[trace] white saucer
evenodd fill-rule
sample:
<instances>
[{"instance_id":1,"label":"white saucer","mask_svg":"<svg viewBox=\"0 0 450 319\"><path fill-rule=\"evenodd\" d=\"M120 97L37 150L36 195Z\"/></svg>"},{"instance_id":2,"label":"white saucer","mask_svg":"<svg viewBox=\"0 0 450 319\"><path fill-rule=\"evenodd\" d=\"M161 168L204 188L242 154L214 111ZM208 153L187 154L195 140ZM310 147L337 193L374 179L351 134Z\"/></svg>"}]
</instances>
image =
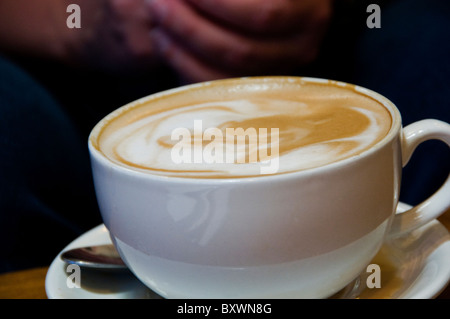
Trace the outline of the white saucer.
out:
<instances>
[{"instance_id":1,"label":"white saucer","mask_svg":"<svg viewBox=\"0 0 450 319\"><path fill-rule=\"evenodd\" d=\"M384 244L380 252L374 259L372 263L379 264L381 272L381 288L367 288L366 281L367 274L362 274L354 282L332 297L345 299L350 298L370 299L393 298L409 299L413 298L426 299L435 297L445 288L450 279L450 234L439 221L435 220L405 236ZM48 298L55 299L126 299L130 298L139 299L155 299L160 297L145 286L130 273L120 273L81 270L81 288L69 288L67 281L68 277L72 272L66 272L67 266L58 255L52 263L47 273L45 285ZM108 231L104 225L100 225L81 236L62 250L89 245L111 243ZM404 211L408 206L401 203L398 211Z\"/></svg>"}]
</instances>

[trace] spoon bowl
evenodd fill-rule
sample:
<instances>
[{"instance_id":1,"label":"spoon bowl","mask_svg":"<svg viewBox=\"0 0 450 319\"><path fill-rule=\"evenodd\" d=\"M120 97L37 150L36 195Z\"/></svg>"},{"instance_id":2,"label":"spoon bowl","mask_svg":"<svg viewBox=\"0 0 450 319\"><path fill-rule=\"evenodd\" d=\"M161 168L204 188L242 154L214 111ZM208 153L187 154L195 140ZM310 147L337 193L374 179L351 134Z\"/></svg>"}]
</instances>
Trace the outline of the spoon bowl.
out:
<instances>
[{"instance_id":1,"label":"spoon bowl","mask_svg":"<svg viewBox=\"0 0 450 319\"><path fill-rule=\"evenodd\" d=\"M106 244L104 245L90 246L71 249L66 251L61 254L61 259L69 264L75 264L81 267L94 269L107 270L128 270L128 268L125 264L121 258L114 245L110 244Z\"/></svg>"}]
</instances>

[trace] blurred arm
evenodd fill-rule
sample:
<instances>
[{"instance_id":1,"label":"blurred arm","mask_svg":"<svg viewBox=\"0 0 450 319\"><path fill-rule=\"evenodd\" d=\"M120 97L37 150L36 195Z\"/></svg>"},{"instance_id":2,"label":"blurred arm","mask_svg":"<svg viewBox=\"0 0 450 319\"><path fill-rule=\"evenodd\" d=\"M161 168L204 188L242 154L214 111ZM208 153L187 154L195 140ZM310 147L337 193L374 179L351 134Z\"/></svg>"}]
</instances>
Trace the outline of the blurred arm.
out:
<instances>
[{"instance_id":1,"label":"blurred arm","mask_svg":"<svg viewBox=\"0 0 450 319\"><path fill-rule=\"evenodd\" d=\"M66 10L65 1L57 0L0 0L0 49L10 52L62 58L67 52L64 30L61 29L66 27L65 17Z\"/></svg>"}]
</instances>

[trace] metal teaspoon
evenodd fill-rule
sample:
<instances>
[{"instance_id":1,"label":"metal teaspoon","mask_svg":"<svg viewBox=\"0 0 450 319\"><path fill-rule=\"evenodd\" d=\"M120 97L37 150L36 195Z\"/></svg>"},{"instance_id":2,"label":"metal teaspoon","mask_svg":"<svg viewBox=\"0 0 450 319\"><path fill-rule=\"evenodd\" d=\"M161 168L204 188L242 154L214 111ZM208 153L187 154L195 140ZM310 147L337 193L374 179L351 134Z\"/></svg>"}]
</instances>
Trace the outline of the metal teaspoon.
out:
<instances>
[{"instance_id":1,"label":"metal teaspoon","mask_svg":"<svg viewBox=\"0 0 450 319\"><path fill-rule=\"evenodd\" d=\"M83 247L72 249L66 251L61 254L61 259L66 262L70 264L75 264L84 267L93 269L108 270L119 270L128 269L113 244L106 244L102 245Z\"/></svg>"}]
</instances>

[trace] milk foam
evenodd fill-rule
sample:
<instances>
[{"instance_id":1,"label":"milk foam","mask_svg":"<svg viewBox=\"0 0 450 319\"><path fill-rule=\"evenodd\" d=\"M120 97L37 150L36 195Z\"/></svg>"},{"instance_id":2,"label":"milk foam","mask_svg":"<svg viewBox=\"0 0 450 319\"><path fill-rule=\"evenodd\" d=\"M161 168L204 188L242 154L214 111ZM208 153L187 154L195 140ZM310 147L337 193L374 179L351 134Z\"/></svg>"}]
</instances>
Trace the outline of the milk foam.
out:
<instances>
[{"instance_id":1,"label":"milk foam","mask_svg":"<svg viewBox=\"0 0 450 319\"><path fill-rule=\"evenodd\" d=\"M323 85L301 85L292 90L274 90L265 88L244 94L219 95L216 100L204 102L195 99L190 103L188 93L180 107L174 106L152 108L152 101L138 108L133 108L118 117L122 121L110 121L108 132L101 134L100 149L110 159L125 166L159 175L196 178L261 176L261 168L270 164L267 160L263 162L228 163L224 161L216 163L199 162L175 163L171 150L180 141L171 139L172 131L183 128L195 133L194 122L201 120L203 133L209 128L218 128L225 133L226 127L256 128L266 128L270 136L271 127L279 129L277 165L277 174L307 169L320 166L359 154L381 140L387 133L391 125L390 114L379 103L348 88L327 87ZM239 149L228 145L236 157L248 156L248 147ZM204 99L214 98L214 94L211 94ZM228 147L224 147L224 158ZM158 103L165 102L163 97ZM203 138L199 135L192 138ZM148 112L149 116L141 116ZM274 145L268 144L267 149ZM203 141L203 146L208 145Z\"/></svg>"}]
</instances>

